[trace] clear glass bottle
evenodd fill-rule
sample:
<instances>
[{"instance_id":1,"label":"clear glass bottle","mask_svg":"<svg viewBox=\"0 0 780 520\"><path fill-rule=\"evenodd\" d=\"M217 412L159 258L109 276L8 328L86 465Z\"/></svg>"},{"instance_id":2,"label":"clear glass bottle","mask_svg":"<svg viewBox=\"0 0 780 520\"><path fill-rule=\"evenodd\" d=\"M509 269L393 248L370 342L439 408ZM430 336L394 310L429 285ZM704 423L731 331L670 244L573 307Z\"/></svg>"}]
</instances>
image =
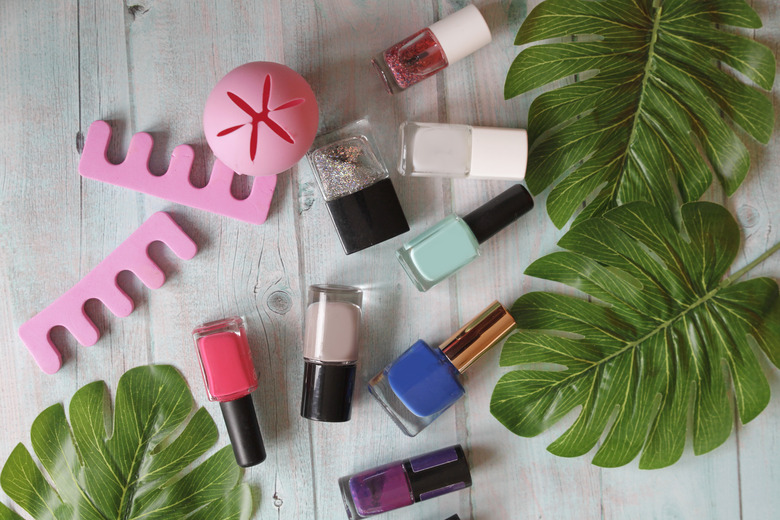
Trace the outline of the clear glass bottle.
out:
<instances>
[{"instance_id":1,"label":"clear glass bottle","mask_svg":"<svg viewBox=\"0 0 780 520\"><path fill-rule=\"evenodd\" d=\"M392 94L401 92L410 86L431 76L448 66L448 60L436 38L430 28L425 28L392 46L372 59L372 64L382 79L388 92Z\"/></svg>"},{"instance_id":2,"label":"clear glass bottle","mask_svg":"<svg viewBox=\"0 0 780 520\"><path fill-rule=\"evenodd\" d=\"M361 316L362 291L355 287L329 284L309 286L308 301L305 317L304 340L304 372L301 413L304 418L327 422L344 422L350 419L359 343Z\"/></svg>"},{"instance_id":3,"label":"clear glass bottle","mask_svg":"<svg viewBox=\"0 0 780 520\"><path fill-rule=\"evenodd\" d=\"M475 6L471 4L398 42L373 58L372 63L389 94L398 93L415 84L433 75L448 66L471 54L489 43L492 39L490 31L481 13Z\"/></svg>"},{"instance_id":4,"label":"clear glass bottle","mask_svg":"<svg viewBox=\"0 0 780 520\"><path fill-rule=\"evenodd\" d=\"M479 256L479 245L519 218L533 207L533 200L525 188L519 184L510 188L462 218L456 215L451 215L403 245L396 253L398 260L413 283L422 292L427 291L456 272Z\"/></svg>"},{"instance_id":5,"label":"clear glass bottle","mask_svg":"<svg viewBox=\"0 0 780 520\"><path fill-rule=\"evenodd\" d=\"M512 180L521 181L525 176L528 152L527 132L522 129L479 127L465 125L432 123L405 122L400 125L400 153L397 171L403 175L412 176Z\"/></svg>"},{"instance_id":6,"label":"clear glass bottle","mask_svg":"<svg viewBox=\"0 0 780 520\"><path fill-rule=\"evenodd\" d=\"M339 485L348 519L360 519L391 511L462 489L470 487L472 483L469 465L461 445L456 445L404 460L397 461L359 473L340 478Z\"/></svg>"},{"instance_id":7,"label":"clear glass bottle","mask_svg":"<svg viewBox=\"0 0 780 520\"><path fill-rule=\"evenodd\" d=\"M369 391L380 403L398 426L406 435L415 436L438 417L465 394L460 375L484 353L499 342L516 327L515 321L503 305L496 301L467 323L437 348L433 348L420 339L369 382Z\"/></svg>"},{"instance_id":8,"label":"clear glass bottle","mask_svg":"<svg viewBox=\"0 0 780 520\"><path fill-rule=\"evenodd\" d=\"M401 234L409 230L409 226L388 173L382 162L367 120L358 120L338 130L317 137L307 156L346 255L357 252Z\"/></svg>"},{"instance_id":9,"label":"clear glass bottle","mask_svg":"<svg viewBox=\"0 0 780 520\"><path fill-rule=\"evenodd\" d=\"M460 217L454 214L447 217L421 234L407 242L396 253L400 263L415 286L422 292L427 291L478 257L480 253L479 242L466 222Z\"/></svg>"}]
</instances>

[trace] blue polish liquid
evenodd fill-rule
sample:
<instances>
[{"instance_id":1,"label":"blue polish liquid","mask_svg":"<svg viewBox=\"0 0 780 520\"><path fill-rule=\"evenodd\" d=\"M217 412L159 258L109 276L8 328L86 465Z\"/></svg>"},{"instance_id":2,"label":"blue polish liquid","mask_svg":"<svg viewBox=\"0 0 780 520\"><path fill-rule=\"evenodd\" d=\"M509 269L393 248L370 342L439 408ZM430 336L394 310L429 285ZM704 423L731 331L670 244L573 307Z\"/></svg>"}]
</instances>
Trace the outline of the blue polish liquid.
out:
<instances>
[{"instance_id":1,"label":"blue polish liquid","mask_svg":"<svg viewBox=\"0 0 780 520\"><path fill-rule=\"evenodd\" d=\"M464 395L465 391L460 382L460 374L440 349L431 347L422 340L418 340L394 362L387 372L387 379L392 390L409 411L420 417L427 417L443 411Z\"/></svg>"}]
</instances>

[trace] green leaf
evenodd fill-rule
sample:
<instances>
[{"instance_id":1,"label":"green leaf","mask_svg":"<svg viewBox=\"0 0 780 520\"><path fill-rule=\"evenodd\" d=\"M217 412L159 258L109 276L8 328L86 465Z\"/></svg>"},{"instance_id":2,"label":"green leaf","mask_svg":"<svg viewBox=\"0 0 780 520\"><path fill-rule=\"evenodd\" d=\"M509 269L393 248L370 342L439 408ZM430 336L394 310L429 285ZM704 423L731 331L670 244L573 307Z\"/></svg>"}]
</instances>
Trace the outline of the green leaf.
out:
<instances>
[{"instance_id":1,"label":"green leaf","mask_svg":"<svg viewBox=\"0 0 780 520\"><path fill-rule=\"evenodd\" d=\"M554 454L567 457L582 456L602 440L592 463L607 467L624 465L641 453L640 468L658 468L673 464L681 456L685 442L689 406L692 410L693 452L706 453L723 443L731 433L733 417L728 395L731 387L742 424L751 421L768 405L770 390L755 353L759 348L775 366L780 367L780 301L777 283L768 277L736 282L742 275L780 248L780 243L730 278L723 278L738 253L740 232L731 214L720 205L701 201L681 206L682 233L678 232L663 211L645 202L633 202L577 225L558 242L566 251L554 252L531 263L525 274L566 284L591 296L595 301L547 292L531 292L518 299L511 310L520 330L508 338L500 359L501 366L522 366L502 376L492 394L491 413L517 436L537 436L576 407L582 407L571 427L547 448Z\"/></svg>"},{"instance_id":2,"label":"green leaf","mask_svg":"<svg viewBox=\"0 0 780 520\"><path fill-rule=\"evenodd\" d=\"M7 508L4 504L0 503L0 520L25 520L21 516Z\"/></svg>"},{"instance_id":3,"label":"green leaf","mask_svg":"<svg viewBox=\"0 0 780 520\"><path fill-rule=\"evenodd\" d=\"M212 502L207 506L199 510L191 516L189 520L240 520L246 518L245 512L252 510L252 501L250 489L245 483L232 489L225 500L220 500Z\"/></svg>"},{"instance_id":4,"label":"green leaf","mask_svg":"<svg viewBox=\"0 0 780 520\"><path fill-rule=\"evenodd\" d=\"M741 185L751 165L747 149L732 127L736 126L763 144L768 142L774 127L774 110L769 98L719 68L720 63L726 64L765 90L772 90L776 67L773 51L753 40L721 30L720 25L753 28L762 26L757 14L742 0L545 0L530 13L517 34L516 44L522 45L543 40L576 37L577 41L546 43L524 49L511 65L504 88L507 99L573 75L588 73L589 78L539 95L531 105L528 129L532 144L526 179L530 191L536 195L554 184L547 200L548 214L557 227L563 227L586 200L590 201L577 222L632 201L649 201L672 215L682 202L697 201L711 184L713 172L729 196Z\"/></svg>"},{"instance_id":5,"label":"green leaf","mask_svg":"<svg viewBox=\"0 0 780 520\"><path fill-rule=\"evenodd\" d=\"M161 365L132 368L119 379L113 418L110 413L110 399L105 384L100 381L88 384L77 391L70 402L70 426L63 405L56 404L43 411L33 422L31 433L32 447L48 477L46 478L25 446L19 443L0 472L0 484L7 495L35 519L123 520L138 519L148 520L177 518L204 519L210 511L212 518L248 519L252 510L251 496L247 485L240 485L241 471L236 464L230 446L223 448L189 471L186 469L215 444L218 434L213 420L204 408L198 409L189 419L194 403L187 384L174 367ZM0 520L20 518L5 506L0 505Z\"/></svg>"}]
</instances>

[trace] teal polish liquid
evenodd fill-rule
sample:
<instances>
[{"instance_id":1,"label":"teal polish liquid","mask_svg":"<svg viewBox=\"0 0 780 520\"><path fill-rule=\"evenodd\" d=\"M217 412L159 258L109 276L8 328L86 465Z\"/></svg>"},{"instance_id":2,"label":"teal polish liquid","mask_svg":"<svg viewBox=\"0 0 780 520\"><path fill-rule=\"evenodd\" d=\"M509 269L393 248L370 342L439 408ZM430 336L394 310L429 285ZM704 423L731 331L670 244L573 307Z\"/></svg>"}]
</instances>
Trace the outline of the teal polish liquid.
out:
<instances>
[{"instance_id":1,"label":"teal polish liquid","mask_svg":"<svg viewBox=\"0 0 780 520\"><path fill-rule=\"evenodd\" d=\"M446 278L479 256L479 244L467 224L459 216L451 215L408 243L403 248L416 273L426 285L431 286Z\"/></svg>"}]
</instances>

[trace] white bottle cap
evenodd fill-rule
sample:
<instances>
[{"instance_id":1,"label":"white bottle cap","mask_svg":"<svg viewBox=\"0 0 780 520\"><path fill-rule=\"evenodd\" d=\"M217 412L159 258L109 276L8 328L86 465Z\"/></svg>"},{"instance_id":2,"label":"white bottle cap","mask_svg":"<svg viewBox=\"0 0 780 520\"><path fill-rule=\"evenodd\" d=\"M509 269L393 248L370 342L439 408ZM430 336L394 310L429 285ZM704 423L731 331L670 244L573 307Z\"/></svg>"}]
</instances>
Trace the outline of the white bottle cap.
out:
<instances>
[{"instance_id":1,"label":"white bottle cap","mask_svg":"<svg viewBox=\"0 0 780 520\"><path fill-rule=\"evenodd\" d=\"M492 39L489 27L481 13L474 5L471 4L432 24L429 28L439 42L450 65L469 55L490 43Z\"/></svg>"},{"instance_id":2,"label":"white bottle cap","mask_svg":"<svg viewBox=\"0 0 780 520\"><path fill-rule=\"evenodd\" d=\"M472 127L471 139L472 143L471 165L469 177L483 179L521 180L525 177L528 154L528 142L526 129L518 129L481 127Z\"/></svg>"}]
</instances>

